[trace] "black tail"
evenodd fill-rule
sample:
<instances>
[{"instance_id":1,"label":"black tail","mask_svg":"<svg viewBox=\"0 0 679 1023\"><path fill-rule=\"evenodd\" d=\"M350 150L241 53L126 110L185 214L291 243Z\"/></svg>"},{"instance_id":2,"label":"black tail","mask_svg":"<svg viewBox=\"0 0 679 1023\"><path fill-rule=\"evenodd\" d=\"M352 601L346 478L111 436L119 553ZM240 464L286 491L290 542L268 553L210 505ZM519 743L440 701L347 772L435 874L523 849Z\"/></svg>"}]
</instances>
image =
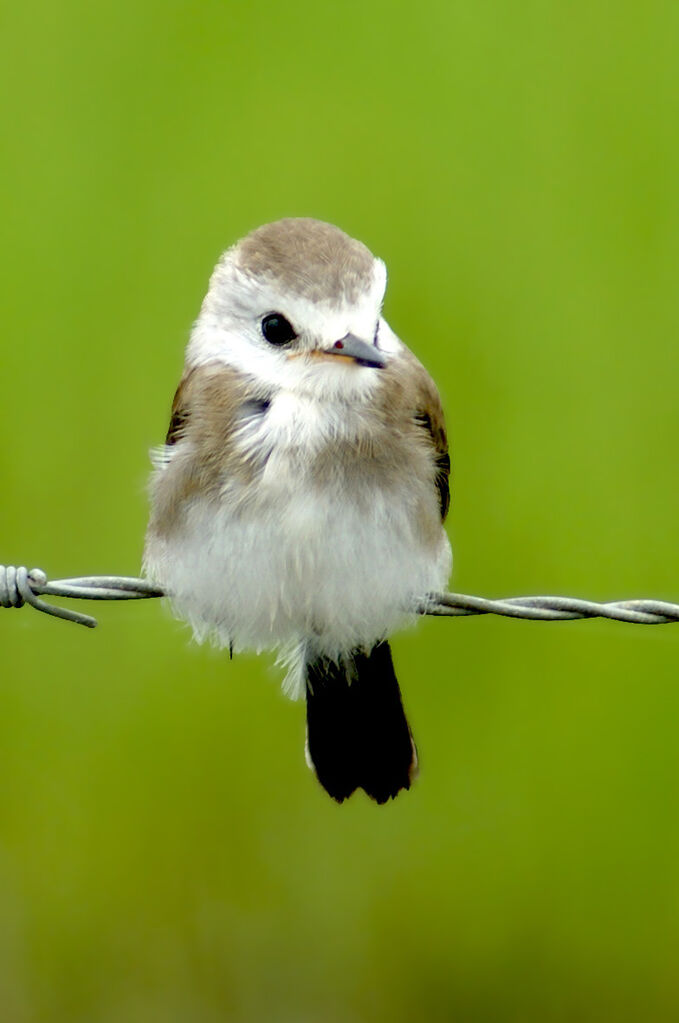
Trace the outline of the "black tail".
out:
<instances>
[{"instance_id":1,"label":"black tail","mask_svg":"<svg viewBox=\"0 0 679 1023\"><path fill-rule=\"evenodd\" d=\"M403 789L408 789L416 773L417 754L405 715L388 642L380 642L368 653L354 651L335 662L321 657L306 663L307 733L308 756L321 784L334 799L341 802L360 787L378 803L384 803Z\"/></svg>"}]
</instances>

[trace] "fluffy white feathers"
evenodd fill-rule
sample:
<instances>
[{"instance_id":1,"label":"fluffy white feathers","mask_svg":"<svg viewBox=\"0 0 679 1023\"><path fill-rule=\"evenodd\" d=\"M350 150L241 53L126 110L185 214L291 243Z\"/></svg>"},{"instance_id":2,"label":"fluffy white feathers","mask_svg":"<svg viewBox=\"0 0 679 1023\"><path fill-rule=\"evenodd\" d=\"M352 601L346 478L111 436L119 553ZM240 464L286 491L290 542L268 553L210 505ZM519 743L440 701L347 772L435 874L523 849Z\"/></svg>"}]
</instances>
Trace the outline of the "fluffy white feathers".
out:
<instances>
[{"instance_id":1,"label":"fluffy white feathers","mask_svg":"<svg viewBox=\"0 0 679 1023\"><path fill-rule=\"evenodd\" d=\"M168 445L158 460L151 488L152 512L144 555L145 573L171 595L175 612L191 624L196 637L239 648L276 649L289 666L288 689L301 692L300 666L308 646L331 659L358 647L368 649L408 619L415 599L445 587L451 564L450 548L441 524L434 441L414 422L441 415L436 390L422 368L380 317L387 272L382 263L336 229L313 222L284 221L267 227L268 235L253 248L258 232L227 253L218 264L187 349L187 374L216 373L222 366L238 378L238 397L226 432L213 408L208 417L203 390L183 403L178 393ZM348 333L376 346L389 357L386 370L325 354ZM293 324L297 337L291 347L270 345L262 334L262 317L279 312ZM345 260L345 264L327 273L329 259ZM437 407L430 411L419 402L422 395ZM324 274L334 283L325 295Z\"/></svg>"}]
</instances>

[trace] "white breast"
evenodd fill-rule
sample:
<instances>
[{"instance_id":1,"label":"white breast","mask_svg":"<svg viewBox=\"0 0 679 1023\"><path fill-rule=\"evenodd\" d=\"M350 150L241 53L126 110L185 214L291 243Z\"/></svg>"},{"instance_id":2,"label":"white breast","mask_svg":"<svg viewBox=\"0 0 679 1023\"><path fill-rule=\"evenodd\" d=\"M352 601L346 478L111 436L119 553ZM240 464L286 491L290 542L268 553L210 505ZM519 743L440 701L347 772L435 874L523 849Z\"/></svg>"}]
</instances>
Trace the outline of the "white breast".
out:
<instances>
[{"instance_id":1,"label":"white breast","mask_svg":"<svg viewBox=\"0 0 679 1023\"><path fill-rule=\"evenodd\" d=\"M150 576L172 594L176 613L190 622L199 641L210 636L220 644L259 650L272 647L287 652L310 640L318 651L332 657L356 647L371 646L405 621L415 599L445 586L450 570L450 548L442 529L437 546L425 542L419 529L407 465L403 469L403 485L386 489L377 484L362 488L352 485L350 464L325 481L312 474L313 453L353 428L346 407L324 404L283 392L274 399L265 415L244 422L237 444L256 453L262 467L256 482L246 485L225 477L220 501L191 500L180 535L148 537L144 566Z\"/></svg>"}]
</instances>

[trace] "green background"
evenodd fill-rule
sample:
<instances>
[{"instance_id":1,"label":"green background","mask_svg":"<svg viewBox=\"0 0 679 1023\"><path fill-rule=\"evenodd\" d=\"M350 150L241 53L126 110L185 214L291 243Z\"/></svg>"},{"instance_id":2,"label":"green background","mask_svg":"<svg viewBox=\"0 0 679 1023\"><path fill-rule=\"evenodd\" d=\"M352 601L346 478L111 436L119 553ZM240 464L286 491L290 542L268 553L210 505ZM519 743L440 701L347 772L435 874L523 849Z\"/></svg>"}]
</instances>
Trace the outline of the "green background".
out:
<instances>
[{"instance_id":1,"label":"green background","mask_svg":"<svg viewBox=\"0 0 679 1023\"><path fill-rule=\"evenodd\" d=\"M254 226L285 214L332 220L367 243L390 267L386 316L434 374L444 398L453 446L453 589L492 596L553 592L603 599L645 596L679 600L677 438L679 434L679 6L670 2L349 0L342 3L27 0L5 6L0 17L2 132L0 559L43 566L52 576L138 572L146 514L147 450L162 439L188 333L219 251ZM159 602L96 606L101 626L94 633L23 610L0 614L0 1015L3 1021L361 1023L426 1021L676 1020L679 1013L679 625L654 628L595 621L549 624L485 618L425 621L392 644L423 767L417 787L382 809L358 794L341 808L326 797L303 764L303 706L284 701L272 662L199 649Z\"/></svg>"}]
</instances>

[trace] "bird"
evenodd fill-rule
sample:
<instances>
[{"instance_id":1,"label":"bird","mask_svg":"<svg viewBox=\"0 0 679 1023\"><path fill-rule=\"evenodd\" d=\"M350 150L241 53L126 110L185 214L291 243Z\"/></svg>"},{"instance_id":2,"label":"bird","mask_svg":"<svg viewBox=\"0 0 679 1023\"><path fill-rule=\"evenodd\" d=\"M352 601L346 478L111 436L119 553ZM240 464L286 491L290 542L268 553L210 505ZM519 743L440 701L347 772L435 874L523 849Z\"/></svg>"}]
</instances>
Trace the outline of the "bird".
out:
<instances>
[{"instance_id":1,"label":"bird","mask_svg":"<svg viewBox=\"0 0 679 1023\"><path fill-rule=\"evenodd\" d=\"M388 640L391 633L413 621L425 596L444 590L453 562L444 524L449 505L450 458L441 401L435 383L415 356L390 328L381 313L388 274L383 261L338 227L313 218L290 217L260 226L226 250L217 263L187 345L184 371L174 397L165 443L153 453L149 519L143 554L144 574L169 596L174 614L189 624L197 641L211 640L229 651L274 651L286 671L284 690L294 698L306 698L306 759L324 790L340 804L360 788L379 805L410 787L418 771L418 754L405 713Z\"/></svg>"}]
</instances>

